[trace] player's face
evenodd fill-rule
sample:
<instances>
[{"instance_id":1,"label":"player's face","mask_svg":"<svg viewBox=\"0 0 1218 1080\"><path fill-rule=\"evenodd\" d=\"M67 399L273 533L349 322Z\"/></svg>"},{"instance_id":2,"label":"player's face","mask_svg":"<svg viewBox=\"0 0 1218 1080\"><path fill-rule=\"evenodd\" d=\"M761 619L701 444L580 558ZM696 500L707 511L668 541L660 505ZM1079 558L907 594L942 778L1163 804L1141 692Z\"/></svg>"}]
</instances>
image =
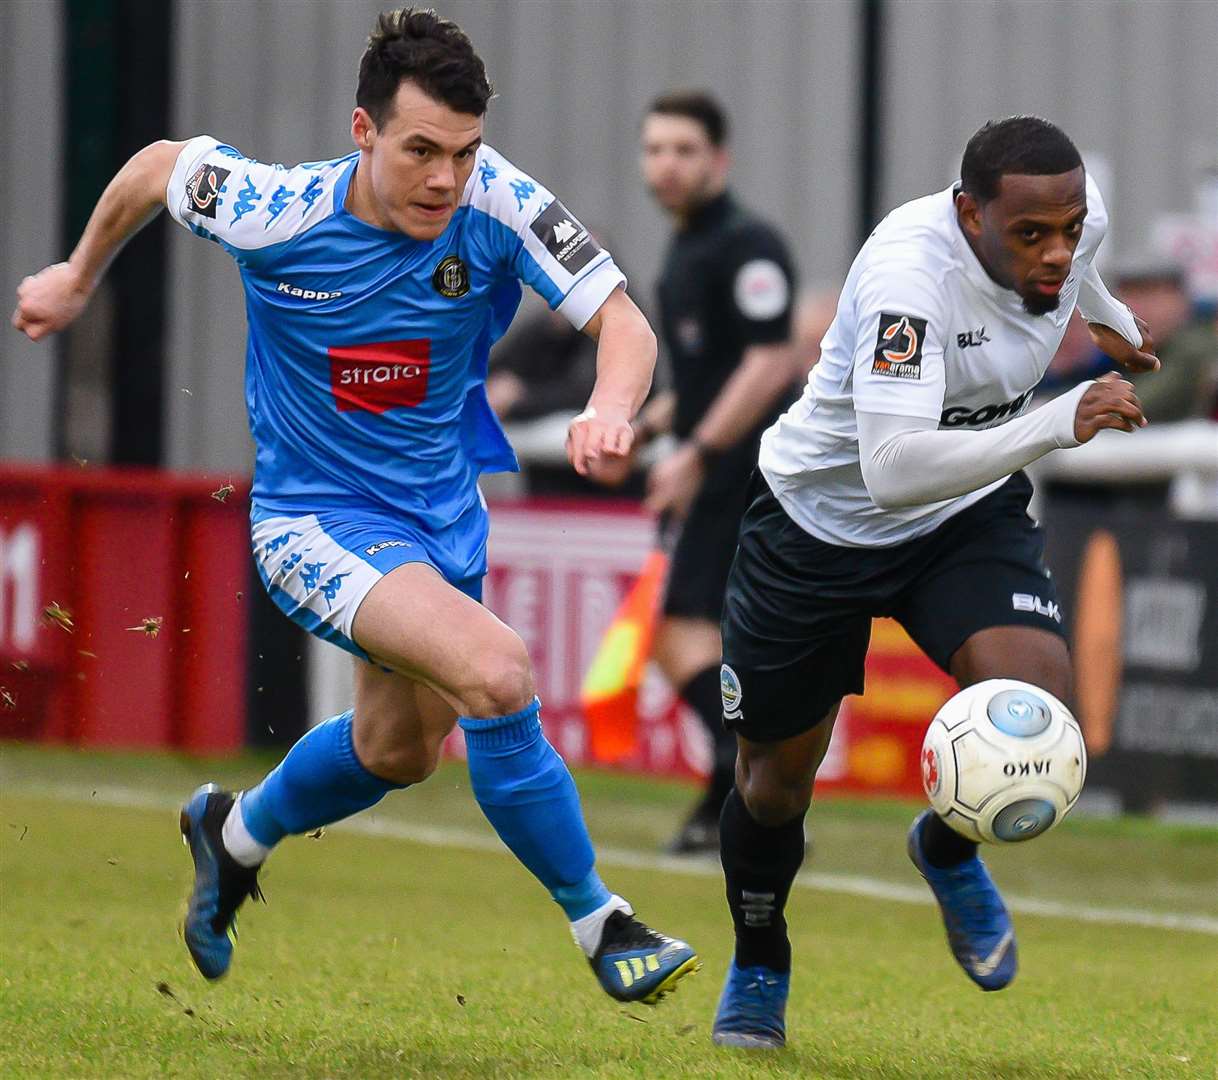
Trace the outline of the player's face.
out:
<instances>
[{"instance_id":1,"label":"player's face","mask_svg":"<svg viewBox=\"0 0 1218 1080\"><path fill-rule=\"evenodd\" d=\"M1039 315L1057 309L1060 291L1070 270L1073 256L1081 237L1087 210L1084 168L1080 167L1069 172L1047 176L1011 174L1001 176L998 196L982 205L965 192L959 196L960 223L985 269L997 283L1019 294L1028 313Z\"/></svg>"},{"instance_id":2,"label":"player's face","mask_svg":"<svg viewBox=\"0 0 1218 1080\"><path fill-rule=\"evenodd\" d=\"M641 140L641 166L644 180L663 209L672 214L686 215L721 192L725 184L728 161L727 151L712 144L702 124L691 118L675 115L651 114L644 121Z\"/></svg>"},{"instance_id":3,"label":"player's face","mask_svg":"<svg viewBox=\"0 0 1218 1080\"><path fill-rule=\"evenodd\" d=\"M474 166L476 152L482 138L483 118L456 111L431 97L411 81L403 81L398 88L392 112L378 129L364 110L357 107L353 120L352 135L362 151L361 168L368 165L374 213L381 227L398 231L418 240L433 240L446 230Z\"/></svg>"}]
</instances>

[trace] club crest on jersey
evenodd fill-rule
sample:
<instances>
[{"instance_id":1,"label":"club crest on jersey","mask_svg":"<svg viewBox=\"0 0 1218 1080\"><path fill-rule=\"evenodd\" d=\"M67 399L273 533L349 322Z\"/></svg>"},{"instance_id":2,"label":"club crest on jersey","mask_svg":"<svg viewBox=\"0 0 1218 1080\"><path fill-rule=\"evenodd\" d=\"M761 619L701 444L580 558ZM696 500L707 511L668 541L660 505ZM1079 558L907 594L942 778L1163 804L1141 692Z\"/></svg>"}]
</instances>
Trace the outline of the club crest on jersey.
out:
<instances>
[{"instance_id":1,"label":"club crest on jersey","mask_svg":"<svg viewBox=\"0 0 1218 1080\"><path fill-rule=\"evenodd\" d=\"M889 377L916 380L920 379L920 368L927 321L908 315L883 312L880 317L872 373Z\"/></svg>"},{"instance_id":2,"label":"club crest on jersey","mask_svg":"<svg viewBox=\"0 0 1218 1080\"><path fill-rule=\"evenodd\" d=\"M467 267L457 255L449 255L439 262L432 277L432 285L440 295L452 299L461 297L469 293L470 285Z\"/></svg>"},{"instance_id":3,"label":"club crest on jersey","mask_svg":"<svg viewBox=\"0 0 1218 1080\"><path fill-rule=\"evenodd\" d=\"M204 163L195 172L187 182L185 189L188 201L188 210L215 219L220 194L231 171L221 167Z\"/></svg>"}]
</instances>

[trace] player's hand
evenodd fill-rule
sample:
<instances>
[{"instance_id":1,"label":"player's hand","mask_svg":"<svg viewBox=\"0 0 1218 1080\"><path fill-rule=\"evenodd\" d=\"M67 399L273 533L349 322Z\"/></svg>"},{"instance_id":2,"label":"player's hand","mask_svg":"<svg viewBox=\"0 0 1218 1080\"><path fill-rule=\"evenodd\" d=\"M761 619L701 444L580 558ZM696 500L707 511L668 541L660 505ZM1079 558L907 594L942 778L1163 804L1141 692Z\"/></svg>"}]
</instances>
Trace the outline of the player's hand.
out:
<instances>
[{"instance_id":1,"label":"player's hand","mask_svg":"<svg viewBox=\"0 0 1218 1080\"><path fill-rule=\"evenodd\" d=\"M656 513L670 513L679 519L685 517L704 480L704 464L695 446L685 442L672 454L656 464L648 475L647 492L644 504L647 509Z\"/></svg>"},{"instance_id":2,"label":"player's hand","mask_svg":"<svg viewBox=\"0 0 1218 1080\"><path fill-rule=\"evenodd\" d=\"M566 449L568 458L578 474L582 476L590 476L590 467L602 457L617 458L628 456L632 448L634 435L625 411L598 411L595 407L589 406L574 418L568 426Z\"/></svg>"},{"instance_id":3,"label":"player's hand","mask_svg":"<svg viewBox=\"0 0 1218 1080\"><path fill-rule=\"evenodd\" d=\"M1155 344L1147 323L1135 314L1134 318L1137 326L1143 337L1143 343L1140 349L1134 346L1115 330L1105 325L1096 323L1087 323L1088 329L1094 342L1103 353L1119 363L1128 370L1137 373L1158 370L1161 365L1155 351Z\"/></svg>"},{"instance_id":4,"label":"player's hand","mask_svg":"<svg viewBox=\"0 0 1218 1080\"><path fill-rule=\"evenodd\" d=\"M50 334L61 330L75 320L86 306L92 292L91 285L83 281L69 263L56 263L22 281L17 290L18 303L12 318L14 328L24 333L33 341L38 341Z\"/></svg>"},{"instance_id":5,"label":"player's hand","mask_svg":"<svg viewBox=\"0 0 1218 1080\"><path fill-rule=\"evenodd\" d=\"M625 455L613 455L603 454L588 463L588 477L597 483L610 488L616 488L627 482L636 465L636 456L633 450Z\"/></svg>"},{"instance_id":6,"label":"player's hand","mask_svg":"<svg viewBox=\"0 0 1218 1080\"><path fill-rule=\"evenodd\" d=\"M1112 429L1131 432L1138 428L1146 426L1147 422L1132 384L1116 373L1110 372L1093 383L1080 399L1075 415L1074 434L1081 444L1088 442L1102 429Z\"/></svg>"}]
</instances>

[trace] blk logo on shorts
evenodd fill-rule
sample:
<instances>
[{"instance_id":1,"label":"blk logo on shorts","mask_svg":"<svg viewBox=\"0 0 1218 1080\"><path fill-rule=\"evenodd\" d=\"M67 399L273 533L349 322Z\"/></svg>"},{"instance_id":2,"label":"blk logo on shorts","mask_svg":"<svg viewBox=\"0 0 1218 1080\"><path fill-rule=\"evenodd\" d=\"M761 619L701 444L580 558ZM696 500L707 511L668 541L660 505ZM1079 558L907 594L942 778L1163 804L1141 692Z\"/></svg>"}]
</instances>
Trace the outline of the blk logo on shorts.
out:
<instances>
[{"instance_id":1,"label":"blk logo on shorts","mask_svg":"<svg viewBox=\"0 0 1218 1080\"><path fill-rule=\"evenodd\" d=\"M872 370L873 374L896 378L916 380L920 379L920 365L928 321L908 315L883 312L880 317Z\"/></svg>"},{"instance_id":2,"label":"blk logo on shorts","mask_svg":"<svg viewBox=\"0 0 1218 1080\"><path fill-rule=\"evenodd\" d=\"M426 397L430 364L430 338L339 347L332 347L328 350L332 394L339 412L365 411L380 414L394 408L418 406Z\"/></svg>"}]
</instances>

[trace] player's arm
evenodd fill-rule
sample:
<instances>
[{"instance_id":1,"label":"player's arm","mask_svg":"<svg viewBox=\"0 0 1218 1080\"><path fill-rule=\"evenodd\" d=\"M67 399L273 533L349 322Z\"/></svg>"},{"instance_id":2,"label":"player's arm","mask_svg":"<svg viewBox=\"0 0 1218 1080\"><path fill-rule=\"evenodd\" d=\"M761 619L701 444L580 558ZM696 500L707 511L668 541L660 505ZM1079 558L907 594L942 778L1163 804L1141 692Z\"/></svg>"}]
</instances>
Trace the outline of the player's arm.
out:
<instances>
[{"instance_id":1,"label":"player's arm","mask_svg":"<svg viewBox=\"0 0 1218 1080\"><path fill-rule=\"evenodd\" d=\"M936 419L861 411L857 413L860 464L865 485L874 503L882 509L923 505L964 495L1012 474L1055 449L1073 447L1090 440L1100 430L1108 428L1129 432L1147 424L1133 386L1112 372L1096 381L1084 383L1045 405L999 427L979 431L937 430Z\"/></svg>"},{"instance_id":2,"label":"player's arm","mask_svg":"<svg viewBox=\"0 0 1218 1080\"><path fill-rule=\"evenodd\" d=\"M646 319L621 286L613 290L582 330L597 342L597 378L586 408L570 423L566 450L576 472L587 476L590 464L604 455L622 457L629 454L634 437L630 422L636 415L650 388L657 354L656 338Z\"/></svg>"},{"instance_id":3,"label":"player's arm","mask_svg":"<svg viewBox=\"0 0 1218 1080\"><path fill-rule=\"evenodd\" d=\"M1095 265L1091 262L1080 284L1077 305L1097 346L1106 354L1133 372L1156 371L1161 365L1155 353L1155 344L1147 324L1126 305L1111 295L1101 278Z\"/></svg>"},{"instance_id":4,"label":"player's arm","mask_svg":"<svg viewBox=\"0 0 1218 1080\"><path fill-rule=\"evenodd\" d=\"M81 237L67 262L55 264L22 281L17 291L18 302L11 324L35 341L66 327L82 312L105 271L122 246L166 205L166 190L184 142L159 141L140 150L119 171L102 194Z\"/></svg>"},{"instance_id":5,"label":"player's arm","mask_svg":"<svg viewBox=\"0 0 1218 1080\"><path fill-rule=\"evenodd\" d=\"M1109 219L1104 197L1093 176L1088 172L1086 180L1087 215L1079 248L1075 255L1075 264L1084 259L1087 268L1079 284L1077 307L1087 324L1093 340L1104 353L1135 373L1157 370L1159 366L1154 343L1147 324L1110 293L1104 284L1095 265L1095 258L1107 232Z\"/></svg>"}]
</instances>

